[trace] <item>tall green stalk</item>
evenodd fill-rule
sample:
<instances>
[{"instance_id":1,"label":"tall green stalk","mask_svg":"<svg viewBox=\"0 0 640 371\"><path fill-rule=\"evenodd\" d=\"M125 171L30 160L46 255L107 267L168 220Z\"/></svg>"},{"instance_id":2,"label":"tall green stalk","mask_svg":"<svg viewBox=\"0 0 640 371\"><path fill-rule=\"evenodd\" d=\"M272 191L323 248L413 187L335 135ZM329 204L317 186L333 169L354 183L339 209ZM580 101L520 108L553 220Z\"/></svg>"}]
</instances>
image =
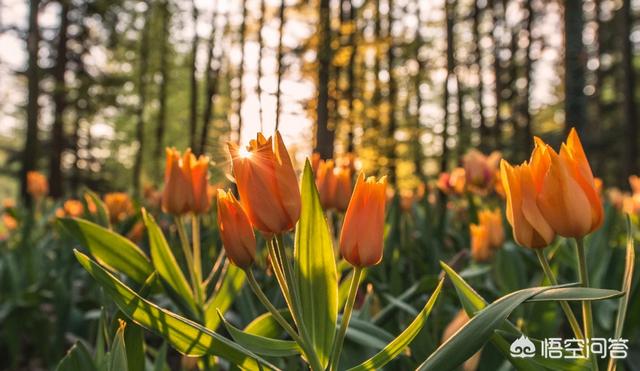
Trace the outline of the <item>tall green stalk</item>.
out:
<instances>
[{"instance_id":1,"label":"tall green stalk","mask_svg":"<svg viewBox=\"0 0 640 371\"><path fill-rule=\"evenodd\" d=\"M300 345L310 365L311 370L321 371L323 368L315 352L308 342L303 339L284 318L280 313L273 305L261 289L254 276L250 268L244 270L247 276L247 280L251 288L258 298L259 300L272 315L272 316L291 337L295 341Z\"/></svg>"},{"instance_id":2,"label":"tall green stalk","mask_svg":"<svg viewBox=\"0 0 640 371\"><path fill-rule=\"evenodd\" d=\"M584 241L582 237L580 238L576 238L576 243L580 282L583 287L588 288L589 286L589 282L587 266L584 248ZM586 300L582 301L582 308L584 331L585 336L588 341L593 338L593 320L591 302ZM598 370L597 360L592 354L591 359L594 366L594 370Z\"/></svg>"},{"instance_id":3,"label":"tall green stalk","mask_svg":"<svg viewBox=\"0 0 640 371\"><path fill-rule=\"evenodd\" d=\"M334 342L330 359L330 371L337 371L344 340L355 302L357 292L363 272L363 268L359 267L354 267L354 269L347 300L343 311L341 324L336 336Z\"/></svg>"},{"instance_id":4,"label":"tall green stalk","mask_svg":"<svg viewBox=\"0 0 640 371\"><path fill-rule=\"evenodd\" d=\"M584 339L584 335L578 322L574 314L567 301L561 300L563 301L559 301L561 307L564 312L575 335L579 339ZM557 286L558 284L557 280L542 249L534 249L542 267L545 275L550 282L552 286Z\"/></svg>"}]
</instances>

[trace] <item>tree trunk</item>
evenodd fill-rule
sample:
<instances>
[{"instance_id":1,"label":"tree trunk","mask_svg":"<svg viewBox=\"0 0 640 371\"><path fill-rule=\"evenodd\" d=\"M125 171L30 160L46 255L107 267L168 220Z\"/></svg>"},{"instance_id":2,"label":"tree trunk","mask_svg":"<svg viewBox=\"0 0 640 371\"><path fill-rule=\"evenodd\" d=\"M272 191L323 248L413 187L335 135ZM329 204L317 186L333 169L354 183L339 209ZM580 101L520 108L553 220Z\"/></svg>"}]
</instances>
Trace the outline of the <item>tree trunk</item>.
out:
<instances>
[{"instance_id":1,"label":"tree trunk","mask_svg":"<svg viewBox=\"0 0 640 371\"><path fill-rule=\"evenodd\" d=\"M414 79L414 93L416 97L416 109L415 118L414 137L412 142L414 146L413 150L414 154L414 166L416 174L421 181L425 180L423 172L423 151L421 141L422 132L421 109L423 102L421 92L421 87L423 75L425 68L425 64L423 59L420 55L420 51L424 41L421 34L420 29L422 25L423 16L421 4L420 0L416 0L416 6L418 11L417 16L418 21L416 26L415 41L416 45L415 50L415 59L418 67Z\"/></svg>"},{"instance_id":2,"label":"tree trunk","mask_svg":"<svg viewBox=\"0 0 640 371\"><path fill-rule=\"evenodd\" d=\"M443 172L447 171L449 158L449 150L447 145L448 137L448 128L450 123L449 110L449 83L453 77L454 63L454 59L453 26L454 26L452 10L453 5L450 0L445 0L446 33L447 51L446 49L447 59L447 73L444 85L443 101L444 117L444 126L442 136L442 154L440 166L440 171Z\"/></svg>"},{"instance_id":3,"label":"tree trunk","mask_svg":"<svg viewBox=\"0 0 640 371\"><path fill-rule=\"evenodd\" d=\"M263 122L262 91L261 83L262 77L262 70L263 48L263 42L262 31L264 26L265 16L265 0L260 0L260 16L258 28L258 50L257 73L257 79L256 90L258 101L258 116L260 131L264 131Z\"/></svg>"},{"instance_id":4,"label":"tree trunk","mask_svg":"<svg viewBox=\"0 0 640 371\"><path fill-rule=\"evenodd\" d=\"M633 22L633 17L631 7L630 0L624 0L621 10L621 18L623 32L620 37L623 41L622 52L623 57L624 85L624 113L626 129L625 133L627 140L627 159L623 175L625 177L630 174L638 174L638 141L639 137L638 126L638 118L635 103L635 73L633 63L633 46L630 38Z\"/></svg>"},{"instance_id":5,"label":"tree trunk","mask_svg":"<svg viewBox=\"0 0 640 371\"><path fill-rule=\"evenodd\" d=\"M154 160L157 165L157 173L162 174L164 140L166 124L167 106L167 92L169 81L169 62L168 49L171 15L169 8L169 0L163 0L161 4L162 20L162 30L160 49L160 68L161 82L159 88L159 104L158 119L155 136L156 136L154 152Z\"/></svg>"},{"instance_id":6,"label":"tree trunk","mask_svg":"<svg viewBox=\"0 0 640 371\"><path fill-rule=\"evenodd\" d=\"M487 151L487 141L489 138L489 128L487 127L484 109L483 97L484 95L484 87L482 61L482 50L480 44L481 37L480 34L480 19L481 15L480 0L474 1L473 22L473 42L475 46L475 58L474 63L476 67L476 72L478 76L477 97L477 111L479 123L480 146L483 150Z\"/></svg>"},{"instance_id":7,"label":"tree trunk","mask_svg":"<svg viewBox=\"0 0 640 371\"><path fill-rule=\"evenodd\" d=\"M148 54L149 28L149 19L151 12L149 5L143 14L144 20L141 31L141 37L139 45L139 56L138 87L138 95L139 99L136 111L137 122L136 129L136 139L138 143L138 151L135 160L133 172L133 184L134 194L139 194L140 188L140 180L142 173L142 168L144 153L144 140L145 122L144 117L146 101L146 77L148 66Z\"/></svg>"},{"instance_id":8,"label":"tree trunk","mask_svg":"<svg viewBox=\"0 0 640 371\"><path fill-rule=\"evenodd\" d=\"M583 91L585 83L585 75L584 77L585 63L584 48L582 38L584 17L583 16L583 0L568 0L564 2L565 6L564 12L565 30L565 131L567 132L571 127L575 127L580 133L586 122L586 98Z\"/></svg>"},{"instance_id":9,"label":"tree trunk","mask_svg":"<svg viewBox=\"0 0 640 371\"><path fill-rule=\"evenodd\" d=\"M197 56L199 40L197 29L197 25L199 14L194 0L192 0L192 18L194 26L194 33L192 43L190 81L190 119L189 123L190 133L190 147L195 150L197 150L196 145L197 121L198 95L197 72Z\"/></svg>"},{"instance_id":10,"label":"tree trunk","mask_svg":"<svg viewBox=\"0 0 640 371\"><path fill-rule=\"evenodd\" d=\"M29 28L27 38L28 64L27 74L28 84L27 119L26 139L23 152L21 176L21 194L26 204L30 204L31 200L27 192L27 173L35 169L39 150L38 137L38 125L39 107L38 103L39 91L39 75L40 73L38 63L39 37L38 10L39 12L39 0L30 0L29 5Z\"/></svg>"},{"instance_id":11,"label":"tree trunk","mask_svg":"<svg viewBox=\"0 0 640 371\"><path fill-rule=\"evenodd\" d=\"M218 77L221 63L216 63L216 68L213 67L215 48L216 26L216 21L218 17L218 9L217 2L214 6L214 10L212 18L212 27L209 40L208 50L206 80L206 86L207 92L203 117L203 123L202 132L200 137L199 154L206 153L207 142L210 124L214 117L214 100L217 93L218 85Z\"/></svg>"},{"instance_id":12,"label":"tree trunk","mask_svg":"<svg viewBox=\"0 0 640 371\"><path fill-rule=\"evenodd\" d=\"M357 46L358 44L356 39L357 35L357 11L353 1L353 0L349 2L350 7L349 16L350 30L349 39L349 43L351 50L347 72L348 84L347 98L349 103L349 118L347 121L348 125L347 146L347 152L352 153L354 152L354 133L356 122L356 116L354 112L354 104L356 87L355 68L357 53Z\"/></svg>"},{"instance_id":13,"label":"tree trunk","mask_svg":"<svg viewBox=\"0 0 640 371\"><path fill-rule=\"evenodd\" d=\"M493 129L493 134L494 138L493 143L494 148L498 149L502 148L502 122L501 112L503 87L502 80L502 71L500 59L501 41L498 34L500 19L500 0L492 0L492 10L493 26L494 28L492 33L493 47L493 62L494 82L495 104L496 110Z\"/></svg>"},{"instance_id":14,"label":"tree trunk","mask_svg":"<svg viewBox=\"0 0 640 371\"><path fill-rule=\"evenodd\" d=\"M278 130L280 122L281 108L281 86L282 76L284 72L283 63L283 37L285 21L285 0L281 0L279 11L279 22L280 20L279 29L278 45L277 54L277 77L276 100L276 110L275 125L275 129Z\"/></svg>"},{"instance_id":15,"label":"tree trunk","mask_svg":"<svg viewBox=\"0 0 640 371\"><path fill-rule=\"evenodd\" d=\"M397 91L397 84L394 67L395 61L395 47L392 32L394 21L393 12L394 8L393 0L389 0L388 23L388 35L389 43L387 51L388 69L389 77L388 90L389 111L387 135L385 139L388 144L387 155L389 165L388 174L389 184L396 185L396 176L397 160L395 135L397 127L397 123L395 114Z\"/></svg>"},{"instance_id":16,"label":"tree trunk","mask_svg":"<svg viewBox=\"0 0 640 371\"><path fill-rule=\"evenodd\" d=\"M533 148L533 132L532 117L530 111L531 88L532 74L532 66L533 62L531 58L531 48L533 40L532 33L532 27L535 16L531 1L525 1L525 5L527 13L525 28L527 33L528 42L525 51L525 72L524 70L526 84L524 90L521 112L524 123L522 150L525 154L524 158L528 157L526 155Z\"/></svg>"},{"instance_id":17,"label":"tree trunk","mask_svg":"<svg viewBox=\"0 0 640 371\"><path fill-rule=\"evenodd\" d=\"M55 83L55 89L53 94L54 112L54 119L52 127L50 167L48 182L49 182L50 196L57 199L63 196L64 191L64 187L61 162L63 152L65 148L64 123L64 114L66 107L66 90L65 77L67 61L67 43L68 35L67 31L69 24L68 16L70 5L68 0L61 0L60 23L58 34L56 57L56 62L53 72L53 76Z\"/></svg>"},{"instance_id":18,"label":"tree trunk","mask_svg":"<svg viewBox=\"0 0 640 371\"><path fill-rule=\"evenodd\" d=\"M318 81L317 116L316 139L315 151L319 153L321 158L326 159L333 157L334 147L334 129L329 127L328 116L328 97L329 71L331 63L331 44L330 13L329 0L320 0L320 7L319 11L320 17L319 27L320 39L320 47L318 57L319 62Z\"/></svg>"},{"instance_id":19,"label":"tree trunk","mask_svg":"<svg viewBox=\"0 0 640 371\"><path fill-rule=\"evenodd\" d=\"M238 91L237 114L238 121L237 132L237 143L241 143L242 127L243 123L242 118L242 107L244 98L243 89L244 66L245 46L245 36L247 16L247 7L246 0L242 0L242 20L240 30L240 37L241 59L239 66L238 77Z\"/></svg>"}]
</instances>

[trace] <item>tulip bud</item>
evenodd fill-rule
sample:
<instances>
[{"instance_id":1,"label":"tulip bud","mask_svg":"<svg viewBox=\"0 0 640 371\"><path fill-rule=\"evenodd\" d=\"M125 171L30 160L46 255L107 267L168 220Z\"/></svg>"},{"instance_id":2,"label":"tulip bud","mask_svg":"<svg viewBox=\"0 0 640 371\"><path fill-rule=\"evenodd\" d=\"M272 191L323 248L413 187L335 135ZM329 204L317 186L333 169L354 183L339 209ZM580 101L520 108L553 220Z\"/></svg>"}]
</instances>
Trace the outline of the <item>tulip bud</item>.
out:
<instances>
[{"instance_id":1,"label":"tulip bud","mask_svg":"<svg viewBox=\"0 0 640 371\"><path fill-rule=\"evenodd\" d=\"M507 202L506 209L506 216L512 228L515 241L522 246L533 248L543 248L552 242L555 237L555 233L547 221L546 221L536 203L537 192L537 187L533 180L533 162L531 165L526 162L521 165L514 167L504 160L501 161L501 176Z\"/></svg>"},{"instance_id":2,"label":"tulip bud","mask_svg":"<svg viewBox=\"0 0 640 371\"><path fill-rule=\"evenodd\" d=\"M319 194L320 202L324 210L328 210L334 207L335 195L337 183L337 180L334 173L334 164L333 160L320 160L317 167L316 176L316 184Z\"/></svg>"},{"instance_id":3,"label":"tulip bud","mask_svg":"<svg viewBox=\"0 0 640 371\"><path fill-rule=\"evenodd\" d=\"M452 320L446 327L443 333L441 342L444 343L463 327L469 320L468 316L464 309L461 309ZM477 370L481 357L481 350L473 355L464 362L461 367L461 371L473 371Z\"/></svg>"},{"instance_id":4,"label":"tulip bud","mask_svg":"<svg viewBox=\"0 0 640 371\"><path fill-rule=\"evenodd\" d=\"M194 155L190 153L189 157L191 176L191 183L193 195L193 203L191 206L191 211L197 214L202 214L207 212L211 206L210 199L208 192L208 170L209 158L205 156L200 156L196 159Z\"/></svg>"},{"instance_id":5,"label":"tulip bud","mask_svg":"<svg viewBox=\"0 0 640 371\"><path fill-rule=\"evenodd\" d=\"M164 212L176 215L183 215L190 211L190 207L193 203L193 195L191 183L189 152L191 151L187 150L182 159L180 152L173 148L166 148L166 161L164 182L165 182L162 198L162 208Z\"/></svg>"},{"instance_id":6,"label":"tulip bud","mask_svg":"<svg viewBox=\"0 0 640 371\"><path fill-rule=\"evenodd\" d=\"M134 213L134 209L133 204L130 198L126 193L120 192L112 192L104 195L104 201L106 209L108 210L111 223L116 223L122 221Z\"/></svg>"},{"instance_id":7,"label":"tulip bud","mask_svg":"<svg viewBox=\"0 0 640 371\"><path fill-rule=\"evenodd\" d=\"M253 225L265 234L281 233L291 230L300 217L301 205L301 198L297 178L290 157L278 131L274 137L267 139L259 132L256 140L252 140L246 149L241 149L235 144L229 143L229 150L232 157L233 171L242 205Z\"/></svg>"},{"instance_id":8,"label":"tulip bud","mask_svg":"<svg viewBox=\"0 0 640 371\"><path fill-rule=\"evenodd\" d=\"M249 218L238 201L231 192L226 192L222 190L218 190L217 204L218 214L217 221L224 248L231 262L243 269L249 268L255 260L256 248L256 239Z\"/></svg>"},{"instance_id":9,"label":"tulip bud","mask_svg":"<svg viewBox=\"0 0 640 371\"><path fill-rule=\"evenodd\" d=\"M476 149L470 149L464 157L463 160L467 184L469 189L477 193L484 194L490 189L493 184L496 170L501 157L500 152L496 151L492 152L488 157Z\"/></svg>"},{"instance_id":10,"label":"tulip bud","mask_svg":"<svg viewBox=\"0 0 640 371\"><path fill-rule=\"evenodd\" d=\"M345 212L348 206L351 196L353 190L352 185L352 173L350 168L341 166L334 169L336 184L334 196L334 206L338 211Z\"/></svg>"},{"instance_id":11,"label":"tulip bud","mask_svg":"<svg viewBox=\"0 0 640 371\"><path fill-rule=\"evenodd\" d=\"M484 225L470 224L471 248L471 254L474 261L479 262L486 262L490 260L493 256L494 251L491 249L489 236L489 232L488 227Z\"/></svg>"},{"instance_id":12,"label":"tulip bud","mask_svg":"<svg viewBox=\"0 0 640 371\"><path fill-rule=\"evenodd\" d=\"M636 175L633 175L628 178L632 193L636 194L640 194L640 177Z\"/></svg>"},{"instance_id":13,"label":"tulip bud","mask_svg":"<svg viewBox=\"0 0 640 371\"><path fill-rule=\"evenodd\" d=\"M572 129L566 143L562 145L559 155L541 140L536 137L536 147L532 155L532 159L536 158L540 168L534 172L534 180L539 190L537 201L540 211L551 227L561 236L578 238L582 237L596 229L603 223L603 208L590 167L576 132Z\"/></svg>"},{"instance_id":14,"label":"tulip bud","mask_svg":"<svg viewBox=\"0 0 640 371\"><path fill-rule=\"evenodd\" d=\"M377 181L372 177L365 179L361 172L356 182L355 188L346 212L340 237L340 250L343 257L355 267L366 267L379 263L382 257L386 194L386 176Z\"/></svg>"},{"instance_id":15,"label":"tulip bud","mask_svg":"<svg viewBox=\"0 0 640 371\"><path fill-rule=\"evenodd\" d=\"M41 173L36 171L29 171L27 174L27 192L35 199L39 199L47 195L49 190L47 178Z\"/></svg>"},{"instance_id":16,"label":"tulip bud","mask_svg":"<svg viewBox=\"0 0 640 371\"><path fill-rule=\"evenodd\" d=\"M483 226L487 229L489 242L490 247L494 249L500 248L504 242L504 232L501 213L499 208L492 211L488 210L483 210L478 213L479 224Z\"/></svg>"},{"instance_id":17,"label":"tulip bud","mask_svg":"<svg viewBox=\"0 0 640 371\"><path fill-rule=\"evenodd\" d=\"M173 148L166 148L167 157L165 171L165 186L162 195L162 208L165 212L176 215L181 215L191 212L198 214L206 213L210 207L210 199L207 192L207 180L209 159L205 156L200 156L197 158L192 154L190 149L187 149L181 157L180 152Z\"/></svg>"}]
</instances>

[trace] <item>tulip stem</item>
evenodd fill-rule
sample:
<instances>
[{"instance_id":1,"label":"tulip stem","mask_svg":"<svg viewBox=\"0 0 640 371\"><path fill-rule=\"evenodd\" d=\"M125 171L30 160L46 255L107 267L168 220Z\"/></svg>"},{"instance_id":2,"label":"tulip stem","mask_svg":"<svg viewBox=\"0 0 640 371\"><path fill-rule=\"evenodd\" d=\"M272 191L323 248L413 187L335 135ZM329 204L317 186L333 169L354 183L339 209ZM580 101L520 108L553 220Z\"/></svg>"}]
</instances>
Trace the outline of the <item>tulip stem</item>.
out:
<instances>
[{"instance_id":1,"label":"tulip stem","mask_svg":"<svg viewBox=\"0 0 640 371\"><path fill-rule=\"evenodd\" d=\"M273 305L261 289L253 274L251 268L246 268L245 272L247 276L247 280L253 292L255 293L259 300L271 314L272 316L291 337L295 341L300 345L306 357L309 361L312 370L322 370L323 368L317 356L311 347L300 336Z\"/></svg>"},{"instance_id":2,"label":"tulip stem","mask_svg":"<svg viewBox=\"0 0 640 371\"><path fill-rule=\"evenodd\" d=\"M354 306L357 293L363 271L363 267L354 267L353 274L348 295L343 312L341 323L335 338L330 359L330 371L337 371L344 340Z\"/></svg>"},{"instance_id":3,"label":"tulip stem","mask_svg":"<svg viewBox=\"0 0 640 371\"><path fill-rule=\"evenodd\" d=\"M187 235L185 230L184 221L181 217L176 217L175 221L183 252L186 261L187 267L191 281L192 288L194 297L197 304L201 304L201 300L199 293L199 284L195 275L194 270L194 265L193 256L191 251L191 247L188 240Z\"/></svg>"},{"instance_id":4,"label":"tulip stem","mask_svg":"<svg viewBox=\"0 0 640 371\"><path fill-rule=\"evenodd\" d=\"M584 246L584 239L581 237L575 239L576 243L580 282L583 287L588 288L589 286L589 281ZM593 334L593 322L591 302L585 299L582 303L582 308L584 331L587 341L591 341ZM591 356L592 362L594 366L594 370L598 371L597 359L593 356Z\"/></svg>"},{"instance_id":5,"label":"tulip stem","mask_svg":"<svg viewBox=\"0 0 640 371\"><path fill-rule=\"evenodd\" d=\"M574 314L570 306L567 301L561 300L563 301L559 301L561 307L564 312L575 335L579 339L584 339L584 335L579 324L577 319ZM542 249L534 249L542 267L545 275L550 282L552 286L557 286L558 282Z\"/></svg>"},{"instance_id":6,"label":"tulip stem","mask_svg":"<svg viewBox=\"0 0 640 371\"><path fill-rule=\"evenodd\" d=\"M196 277L196 281L199 283L198 286L200 288L202 281L201 243L200 234L200 227L199 218L197 214L192 214L192 233L193 255L193 265L194 273Z\"/></svg>"}]
</instances>

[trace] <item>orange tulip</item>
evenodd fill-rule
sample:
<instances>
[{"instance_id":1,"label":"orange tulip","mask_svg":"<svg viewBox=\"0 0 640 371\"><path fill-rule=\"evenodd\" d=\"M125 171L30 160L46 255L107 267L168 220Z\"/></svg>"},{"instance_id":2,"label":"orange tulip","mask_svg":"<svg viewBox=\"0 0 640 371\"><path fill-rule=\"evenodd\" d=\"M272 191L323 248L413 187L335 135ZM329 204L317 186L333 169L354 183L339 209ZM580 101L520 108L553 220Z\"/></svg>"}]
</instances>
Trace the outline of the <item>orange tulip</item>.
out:
<instances>
[{"instance_id":1,"label":"orange tulip","mask_svg":"<svg viewBox=\"0 0 640 371\"><path fill-rule=\"evenodd\" d=\"M217 221L224 248L231 262L243 269L249 268L255 260L256 248L256 239L249 218L238 201L231 192L226 192L222 190L218 190L217 206L218 204L218 214Z\"/></svg>"},{"instance_id":2,"label":"orange tulip","mask_svg":"<svg viewBox=\"0 0 640 371\"><path fill-rule=\"evenodd\" d=\"M480 224L470 224L471 246L471 254L473 259L477 262L485 262L489 260L493 257L494 251L491 247L489 232L489 230L487 226Z\"/></svg>"},{"instance_id":3,"label":"orange tulip","mask_svg":"<svg viewBox=\"0 0 640 371\"><path fill-rule=\"evenodd\" d=\"M48 182L46 177L42 173L35 171L29 171L27 174L27 191L33 198L38 199L42 198L48 194Z\"/></svg>"},{"instance_id":4,"label":"orange tulip","mask_svg":"<svg viewBox=\"0 0 640 371\"><path fill-rule=\"evenodd\" d=\"M200 156L197 158L192 154L190 149L187 149L182 156L175 148L166 148L167 157L165 171L165 185L162 196L162 208L165 212L176 215L181 215L191 212L198 214L206 213L210 207L210 199L207 194L207 179L209 158L205 156Z\"/></svg>"},{"instance_id":5,"label":"orange tulip","mask_svg":"<svg viewBox=\"0 0 640 371\"><path fill-rule=\"evenodd\" d=\"M334 203L337 181L334 171L334 160L320 160L317 166L316 177L316 184L319 194L320 201L323 209L328 210L334 207Z\"/></svg>"},{"instance_id":6,"label":"orange tulip","mask_svg":"<svg viewBox=\"0 0 640 371\"><path fill-rule=\"evenodd\" d=\"M2 221L6 230L11 231L16 229L18 225L18 223L16 219L11 215L7 213L3 213L2 216Z\"/></svg>"},{"instance_id":7,"label":"orange tulip","mask_svg":"<svg viewBox=\"0 0 640 371\"><path fill-rule=\"evenodd\" d=\"M374 265L380 262L383 252L383 241L386 194L386 176L377 181L372 176L366 179L361 172L356 182L355 188L346 212L340 238L340 250L343 257L355 267L364 267Z\"/></svg>"},{"instance_id":8,"label":"orange tulip","mask_svg":"<svg viewBox=\"0 0 640 371\"><path fill-rule=\"evenodd\" d=\"M490 247L495 249L501 247L505 239L501 213L499 208L492 211L488 210L483 210L478 213L479 224L487 228Z\"/></svg>"},{"instance_id":9,"label":"orange tulip","mask_svg":"<svg viewBox=\"0 0 640 371\"><path fill-rule=\"evenodd\" d=\"M565 145L563 142L559 155L540 139L536 137L536 146L532 154L531 162L535 171L532 172L535 185L538 191L537 200L538 207L544 217L557 234L566 237L582 237L600 227L603 221L603 208L589 164L575 129L572 129Z\"/></svg>"},{"instance_id":10,"label":"orange tulip","mask_svg":"<svg viewBox=\"0 0 640 371\"><path fill-rule=\"evenodd\" d=\"M259 132L257 139L251 141L249 146L244 149L233 143L228 143L233 165L233 174L235 178L242 205L253 225L265 234L281 233L292 229L300 217L301 205L301 198L297 178L290 157L278 131L275 136L267 139Z\"/></svg>"},{"instance_id":11,"label":"orange tulip","mask_svg":"<svg viewBox=\"0 0 640 371\"><path fill-rule=\"evenodd\" d=\"M208 170L209 158L206 156L199 156L197 159L193 154L189 153L189 164L191 175L191 183L193 195L193 203L190 210L196 214L202 214L207 212L211 205L210 197L209 197L207 184L208 178Z\"/></svg>"},{"instance_id":12,"label":"orange tulip","mask_svg":"<svg viewBox=\"0 0 640 371\"><path fill-rule=\"evenodd\" d=\"M334 197L334 206L338 211L345 212L348 206L351 196L353 190L352 185L352 172L350 168L341 166L334 169L334 172L336 181L336 185Z\"/></svg>"},{"instance_id":13,"label":"orange tulip","mask_svg":"<svg viewBox=\"0 0 640 371\"><path fill-rule=\"evenodd\" d=\"M470 190L479 193L485 193L492 187L494 180L494 176L501 158L501 153L497 151L492 152L488 157L476 149L471 149L464 156L463 161L466 178L466 182Z\"/></svg>"},{"instance_id":14,"label":"orange tulip","mask_svg":"<svg viewBox=\"0 0 640 371\"><path fill-rule=\"evenodd\" d=\"M111 223L115 223L120 222L130 216L134 214L134 209L133 204L130 198L126 193L120 192L114 192L112 193L108 193L104 195L104 202L109 214Z\"/></svg>"},{"instance_id":15,"label":"orange tulip","mask_svg":"<svg viewBox=\"0 0 640 371\"><path fill-rule=\"evenodd\" d=\"M536 203L537 190L532 173L534 164L529 164L525 162L521 165L513 167L503 159L501 162L501 176L506 198L506 216L512 228L515 241L522 246L533 248L543 248L552 242L555 237L555 233L547 221L546 221Z\"/></svg>"},{"instance_id":16,"label":"orange tulip","mask_svg":"<svg viewBox=\"0 0 640 371\"><path fill-rule=\"evenodd\" d=\"M437 186L443 193L448 194L460 194L464 193L466 180L465 177L465 170L459 166L449 173L445 172L440 174L437 182Z\"/></svg>"},{"instance_id":17,"label":"orange tulip","mask_svg":"<svg viewBox=\"0 0 640 371\"><path fill-rule=\"evenodd\" d=\"M65 215L72 217L79 217L83 214L84 208L82 202L81 202L77 200L68 200L63 203L63 208Z\"/></svg>"}]
</instances>

